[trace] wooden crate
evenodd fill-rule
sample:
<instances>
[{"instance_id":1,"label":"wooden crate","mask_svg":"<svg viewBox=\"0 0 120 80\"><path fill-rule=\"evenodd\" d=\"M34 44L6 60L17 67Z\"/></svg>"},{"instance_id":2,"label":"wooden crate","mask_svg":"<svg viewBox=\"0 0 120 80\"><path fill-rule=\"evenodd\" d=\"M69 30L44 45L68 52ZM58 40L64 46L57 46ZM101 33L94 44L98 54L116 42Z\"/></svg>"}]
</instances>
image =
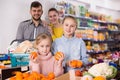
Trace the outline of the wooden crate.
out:
<instances>
[{"instance_id":1,"label":"wooden crate","mask_svg":"<svg viewBox=\"0 0 120 80\"><path fill-rule=\"evenodd\" d=\"M70 71L54 79L55 80L80 80L82 78L80 77L76 77L75 74L75 70L70 70Z\"/></svg>"}]
</instances>

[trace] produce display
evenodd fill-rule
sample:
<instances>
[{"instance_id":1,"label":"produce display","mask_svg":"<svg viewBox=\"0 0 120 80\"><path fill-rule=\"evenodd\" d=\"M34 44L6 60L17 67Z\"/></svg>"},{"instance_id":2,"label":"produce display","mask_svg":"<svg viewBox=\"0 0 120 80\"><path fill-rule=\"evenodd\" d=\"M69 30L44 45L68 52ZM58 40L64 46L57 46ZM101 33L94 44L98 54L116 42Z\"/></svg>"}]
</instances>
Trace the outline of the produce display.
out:
<instances>
[{"instance_id":1,"label":"produce display","mask_svg":"<svg viewBox=\"0 0 120 80\"><path fill-rule=\"evenodd\" d=\"M95 77L98 76L103 76L108 79L114 78L115 77L117 73L117 69L115 67L111 66L110 66L106 63L98 63L100 64L96 64L91 67L88 71L88 73Z\"/></svg>"},{"instance_id":2,"label":"produce display","mask_svg":"<svg viewBox=\"0 0 120 80\"><path fill-rule=\"evenodd\" d=\"M56 77L55 76L53 72L48 73L48 75L46 76L42 74L40 74L36 72L30 72L26 73L28 72L23 73L18 71L12 73L16 75L14 76L9 78L9 80L52 80Z\"/></svg>"}]
</instances>

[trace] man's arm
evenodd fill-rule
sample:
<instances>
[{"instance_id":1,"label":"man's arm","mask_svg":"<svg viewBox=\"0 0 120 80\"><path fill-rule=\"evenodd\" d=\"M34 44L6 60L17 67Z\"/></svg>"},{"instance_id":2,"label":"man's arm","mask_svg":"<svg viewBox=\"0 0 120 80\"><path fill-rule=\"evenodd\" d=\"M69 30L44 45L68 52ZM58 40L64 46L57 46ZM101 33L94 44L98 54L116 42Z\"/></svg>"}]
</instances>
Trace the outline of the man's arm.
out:
<instances>
[{"instance_id":1,"label":"man's arm","mask_svg":"<svg viewBox=\"0 0 120 80\"><path fill-rule=\"evenodd\" d=\"M17 30L16 39L24 40L23 39L23 25L24 24L20 23Z\"/></svg>"}]
</instances>

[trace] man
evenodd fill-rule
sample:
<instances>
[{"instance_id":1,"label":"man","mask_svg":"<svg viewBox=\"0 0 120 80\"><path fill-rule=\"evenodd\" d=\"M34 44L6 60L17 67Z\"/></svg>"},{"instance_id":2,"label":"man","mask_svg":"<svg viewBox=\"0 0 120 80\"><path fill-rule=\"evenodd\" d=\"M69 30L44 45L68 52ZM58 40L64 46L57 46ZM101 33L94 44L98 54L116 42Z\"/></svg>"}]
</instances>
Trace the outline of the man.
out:
<instances>
[{"instance_id":1,"label":"man","mask_svg":"<svg viewBox=\"0 0 120 80\"><path fill-rule=\"evenodd\" d=\"M41 15L43 14L42 6L41 3L37 2L39 1L35 1L31 3L30 11L31 17L32 15L32 19L24 21L20 23L17 31L16 39L21 40L31 40L35 39L37 35L41 33L45 33L50 34L48 28L48 27L43 26L41 19Z\"/></svg>"}]
</instances>

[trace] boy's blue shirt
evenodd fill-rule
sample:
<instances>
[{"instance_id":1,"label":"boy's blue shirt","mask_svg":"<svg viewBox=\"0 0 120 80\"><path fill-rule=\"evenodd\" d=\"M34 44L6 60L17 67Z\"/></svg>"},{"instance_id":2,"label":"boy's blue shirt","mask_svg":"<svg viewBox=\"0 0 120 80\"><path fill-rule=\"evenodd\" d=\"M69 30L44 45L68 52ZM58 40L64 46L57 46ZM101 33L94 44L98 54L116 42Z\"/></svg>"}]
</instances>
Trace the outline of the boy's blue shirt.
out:
<instances>
[{"instance_id":1,"label":"boy's blue shirt","mask_svg":"<svg viewBox=\"0 0 120 80\"><path fill-rule=\"evenodd\" d=\"M68 37L67 39L64 35L60 38L58 38L53 42L52 47L52 51L54 55L57 51L60 51L64 53L65 57L64 61L66 62L66 61L74 59L82 60L84 65L86 65L88 62L86 51L86 47L84 41L80 38L78 38L74 36L73 37L68 39Z\"/></svg>"}]
</instances>

